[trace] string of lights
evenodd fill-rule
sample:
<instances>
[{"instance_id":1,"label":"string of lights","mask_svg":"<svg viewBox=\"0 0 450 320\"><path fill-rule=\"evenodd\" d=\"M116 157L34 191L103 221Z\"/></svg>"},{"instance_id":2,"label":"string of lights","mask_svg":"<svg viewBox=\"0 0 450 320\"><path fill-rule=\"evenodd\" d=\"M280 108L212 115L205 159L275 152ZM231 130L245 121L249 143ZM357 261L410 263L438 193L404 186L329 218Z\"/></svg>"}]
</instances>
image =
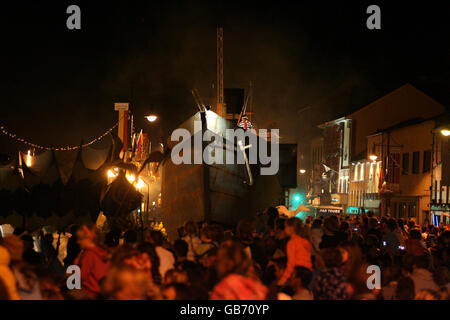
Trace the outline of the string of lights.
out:
<instances>
[{"instance_id":1,"label":"string of lights","mask_svg":"<svg viewBox=\"0 0 450 320\"><path fill-rule=\"evenodd\" d=\"M20 143L22 143L30 147L37 149L47 150L60 151L70 151L89 146L103 139L109 134L119 125L119 120L114 126L109 129L99 136L86 143L79 145L75 146L55 147L44 146L33 143L23 138L17 136L16 134L9 131L4 126L0 126L0 133L13 139Z\"/></svg>"}]
</instances>

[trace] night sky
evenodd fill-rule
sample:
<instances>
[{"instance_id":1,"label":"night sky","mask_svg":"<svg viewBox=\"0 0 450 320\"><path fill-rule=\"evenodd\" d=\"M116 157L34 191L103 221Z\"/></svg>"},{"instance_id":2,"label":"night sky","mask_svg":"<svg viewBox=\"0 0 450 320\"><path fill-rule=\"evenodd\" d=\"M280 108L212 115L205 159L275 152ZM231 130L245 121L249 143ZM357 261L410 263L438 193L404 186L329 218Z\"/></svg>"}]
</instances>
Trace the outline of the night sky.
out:
<instances>
[{"instance_id":1,"label":"night sky","mask_svg":"<svg viewBox=\"0 0 450 320\"><path fill-rule=\"evenodd\" d=\"M87 141L105 131L117 121L117 114L112 107L114 102L130 101L138 129L149 130L143 116L151 111L160 114L163 131L166 135L187 117L197 111L190 89L197 88L205 101L215 101L216 63L216 27L220 24L224 29L224 87L248 87L249 81L253 82L254 92L253 110L258 127L279 127L285 142L300 142L300 148L310 148L305 142L317 133L314 125L343 115L363 106L408 82L414 85L442 103L448 105L450 88L449 5L441 1L426 2L394 1L386 2L314 1L179 1L73 1L21 1L2 5L0 10L1 56L1 124L23 137L42 145L77 145L82 140ZM382 30L367 30L366 25L366 7L377 3L381 8ZM74 3L81 7L81 30L67 30L66 25L66 7ZM10 152L16 148L27 149L1 136L0 153Z\"/></svg>"}]
</instances>

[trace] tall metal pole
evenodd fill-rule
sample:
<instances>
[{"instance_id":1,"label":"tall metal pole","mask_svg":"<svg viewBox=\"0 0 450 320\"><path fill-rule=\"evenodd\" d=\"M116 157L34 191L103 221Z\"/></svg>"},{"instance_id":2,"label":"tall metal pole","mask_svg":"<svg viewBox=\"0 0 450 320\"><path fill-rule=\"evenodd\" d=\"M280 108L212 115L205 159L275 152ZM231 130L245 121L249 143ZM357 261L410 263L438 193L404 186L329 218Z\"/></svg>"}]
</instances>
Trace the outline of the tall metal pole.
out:
<instances>
[{"instance_id":1,"label":"tall metal pole","mask_svg":"<svg viewBox=\"0 0 450 320\"><path fill-rule=\"evenodd\" d=\"M217 91L216 112L220 117L225 117L224 95L223 78L223 28L218 26L217 31L217 87Z\"/></svg>"},{"instance_id":2,"label":"tall metal pole","mask_svg":"<svg viewBox=\"0 0 450 320\"><path fill-rule=\"evenodd\" d=\"M434 130L431 131L432 135L432 143L431 162L431 172L430 177L431 175L430 194L430 208L429 213L426 219L428 219L428 223L430 223L431 222L434 226L433 212L432 208L433 202L433 178L434 168L435 154L434 156L435 150L435 134ZM447 199L448 201L448 196Z\"/></svg>"},{"instance_id":3,"label":"tall metal pole","mask_svg":"<svg viewBox=\"0 0 450 320\"><path fill-rule=\"evenodd\" d=\"M210 223L212 214L211 210L210 178L209 165L205 163L202 165L203 171L203 196L204 216L204 220ZM201 112L201 120L202 126L201 131L202 137L207 129L206 112ZM208 143L204 141L202 143L202 155Z\"/></svg>"}]
</instances>

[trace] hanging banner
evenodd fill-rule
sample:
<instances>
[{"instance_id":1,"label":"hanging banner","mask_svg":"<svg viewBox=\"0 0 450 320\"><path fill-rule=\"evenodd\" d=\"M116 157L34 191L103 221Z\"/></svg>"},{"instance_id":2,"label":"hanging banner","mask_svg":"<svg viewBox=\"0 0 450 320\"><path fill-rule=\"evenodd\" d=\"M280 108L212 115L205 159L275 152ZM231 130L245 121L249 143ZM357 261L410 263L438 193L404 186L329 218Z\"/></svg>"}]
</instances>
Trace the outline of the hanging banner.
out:
<instances>
[{"instance_id":1,"label":"hanging banner","mask_svg":"<svg viewBox=\"0 0 450 320\"><path fill-rule=\"evenodd\" d=\"M129 103L114 103L114 107L116 111L119 111L119 119L118 132L118 136L121 140L123 144L123 149L121 149L125 152L129 149L127 144L128 140L128 131Z\"/></svg>"}]
</instances>

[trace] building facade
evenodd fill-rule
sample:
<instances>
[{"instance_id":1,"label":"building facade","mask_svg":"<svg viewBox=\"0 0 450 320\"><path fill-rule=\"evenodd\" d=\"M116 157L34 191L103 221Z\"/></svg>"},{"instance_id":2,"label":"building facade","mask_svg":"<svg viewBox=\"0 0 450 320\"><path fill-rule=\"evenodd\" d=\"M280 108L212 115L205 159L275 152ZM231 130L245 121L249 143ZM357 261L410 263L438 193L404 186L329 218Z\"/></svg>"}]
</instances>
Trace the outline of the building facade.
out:
<instances>
[{"instance_id":1,"label":"building facade","mask_svg":"<svg viewBox=\"0 0 450 320\"><path fill-rule=\"evenodd\" d=\"M378 133L368 137L368 149L372 151L367 155L382 160L377 162L382 166L378 178L379 186L380 214L398 218L413 219L420 224L428 223L430 219L430 193L431 169L432 131L435 125L435 119L408 121L386 129Z\"/></svg>"},{"instance_id":2,"label":"building facade","mask_svg":"<svg viewBox=\"0 0 450 320\"><path fill-rule=\"evenodd\" d=\"M320 205L333 205L341 208L343 212L350 214L371 211L379 216L388 214L394 217L413 218L420 224L430 220L430 195L432 150L433 141L432 132L435 125L434 119L445 112L445 108L428 96L411 85L407 84L347 116L319 125L323 132L323 164L329 180L328 186L329 200L325 197L320 198Z\"/></svg>"},{"instance_id":3,"label":"building facade","mask_svg":"<svg viewBox=\"0 0 450 320\"><path fill-rule=\"evenodd\" d=\"M450 120L448 114L437 121L436 126L432 132L432 158L431 181L430 204L431 208L430 223L431 223L437 226L450 223Z\"/></svg>"}]
</instances>

